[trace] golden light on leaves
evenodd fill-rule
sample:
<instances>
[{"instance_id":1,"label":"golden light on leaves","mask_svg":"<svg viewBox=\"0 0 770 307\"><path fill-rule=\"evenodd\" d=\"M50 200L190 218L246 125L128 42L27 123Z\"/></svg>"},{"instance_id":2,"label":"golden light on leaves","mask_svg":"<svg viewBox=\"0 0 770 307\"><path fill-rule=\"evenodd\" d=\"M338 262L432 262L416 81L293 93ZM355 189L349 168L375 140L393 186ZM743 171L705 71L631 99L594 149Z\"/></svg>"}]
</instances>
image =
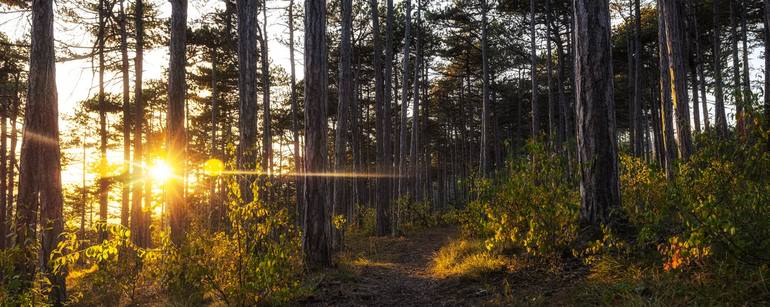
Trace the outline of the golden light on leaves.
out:
<instances>
[{"instance_id":1,"label":"golden light on leaves","mask_svg":"<svg viewBox=\"0 0 770 307\"><path fill-rule=\"evenodd\" d=\"M163 183L167 181L174 175L172 169L167 162L161 159L156 159L151 166L149 170L149 174L153 179L155 181Z\"/></svg>"},{"instance_id":2,"label":"golden light on leaves","mask_svg":"<svg viewBox=\"0 0 770 307\"><path fill-rule=\"evenodd\" d=\"M223 174L225 167L223 161L216 159L209 159L204 163L203 167L204 173L208 176L220 176Z\"/></svg>"}]
</instances>

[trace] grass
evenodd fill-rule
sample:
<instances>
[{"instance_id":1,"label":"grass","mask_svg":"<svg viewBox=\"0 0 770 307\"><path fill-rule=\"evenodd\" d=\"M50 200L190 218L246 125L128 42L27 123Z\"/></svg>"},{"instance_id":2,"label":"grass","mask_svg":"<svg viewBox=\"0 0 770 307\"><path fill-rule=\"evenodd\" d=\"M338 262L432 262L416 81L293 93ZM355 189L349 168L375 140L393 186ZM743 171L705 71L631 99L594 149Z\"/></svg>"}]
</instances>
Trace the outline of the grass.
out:
<instances>
[{"instance_id":1,"label":"grass","mask_svg":"<svg viewBox=\"0 0 770 307\"><path fill-rule=\"evenodd\" d=\"M494 255L485 250L482 245L478 240L469 240L461 239L459 240L453 240L436 252L433 258L430 269L431 273L440 278L455 277L478 277L493 272L498 272L504 269L508 261L502 256Z\"/></svg>"}]
</instances>

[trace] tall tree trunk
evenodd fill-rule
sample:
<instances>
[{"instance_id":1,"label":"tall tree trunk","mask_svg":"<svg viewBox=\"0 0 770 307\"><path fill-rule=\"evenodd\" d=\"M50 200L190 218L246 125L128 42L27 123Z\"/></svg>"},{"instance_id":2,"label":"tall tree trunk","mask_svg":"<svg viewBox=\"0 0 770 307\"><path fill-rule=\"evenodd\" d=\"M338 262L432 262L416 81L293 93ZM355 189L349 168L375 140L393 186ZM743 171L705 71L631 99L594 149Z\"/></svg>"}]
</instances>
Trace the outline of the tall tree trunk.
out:
<instances>
[{"instance_id":1,"label":"tall tree trunk","mask_svg":"<svg viewBox=\"0 0 770 307\"><path fill-rule=\"evenodd\" d=\"M480 167L479 172L481 176L486 177L488 174L489 169L488 160L489 155L488 146L488 139L490 132L489 130L490 90L488 43L488 4L487 0L481 0L482 12L481 39L482 73L482 104L481 121L480 154Z\"/></svg>"},{"instance_id":2,"label":"tall tree trunk","mask_svg":"<svg viewBox=\"0 0 770 307\"><path fill-rule=\"evenodd\" d=\"M211 53L211 113L211 140L210 154L213 159L223 159L217 152L218 141L217 138L218 127L219 105L218 101L219 97L218 84L219 86L218 73L218 57L217 50L218 46L213 46L210 51ZM218 176L211 176L209 179L209 197L210 229L215 230L219 229L223 214L222 209L220 206L219 194L217 191L217 184L219 180Z\"/></svg>"},{"instance_id":3,"label":"tall tree trunk","mask_svg":"<svg viewBox=\"0 0 770 307\"><path fill-rule=\"evenodd\" d=\"M50 255L57 246L64 226L62 207L63 203L61 176L58 112L58 99L56 83L53 18L54 14L52 6L53 1L35 0L32 4L32 25L28 87L21 155L19 190L16 229L16 246L22 248L26 255L25 260L17 264L17 272L25 288L32 286L35 269L38 265L42 268L44 275L50 280L53 287L49 295L49 303L60 306L66 298L65 278L66 272L53 273ZM37 219L36 212L40 208L40 224L42 231L39 253L39 262L35 260L36 256L33 242L36 238Z\"/></svg>"},{"instance_id":4,"label":"tall tree trunk","mask_svg":"<svg viewBox=\"0 0 770 307\"><path fill-rule=\"evenodd\" d=\"M753 94L751 89L751 85L748 52L747 16L747 4L745 0L742 0L740 8L741 29L742 45L742 59L743 69L742 73L743 81L743 92L744 106L750 116L752 110Z\"/></svg>"},{"instance_id":5,"label":"tall tree trunk","mask_svg":"<svg viewBox=\"0 0 770 307\"><path fill-rule=\"evenodd\" d=\"M402 68L401 97L399 129L399 161L398 195L402 196L407 192L408 180L408 168L406 159L408 151L407 142L407 115L409 100L409 93L410 83L408 82L409 76L410 51L411 47L411 15L412 11L411 0L405 0L406 4L405 21L404 44L402 52ZM397 207L397 216L395 220L397 231L400 231L400 215L401 209Z\"/></svg>"},{"instance_id":6,"label":"tall tree trunk","mask_svg":"<svg viewBox=\"0 0 770 307\"><path fill-rule=\"evenodd\" d=\"M665 35L668 54L668 69L670 80L670 87L673 91L671 96L676 118L676 125L678 157L686 161L692 153L692 144L688 100L687 81L687 72L685 63L686 59L686 38L684 34L684 28L682 8L682 2L674 0L659 0L658 3L663 12L666 36Z\"/></svg>"},{"instance_id":7,"label":"tall tree trunk","mask_svg":"<svg viewBox=\"0 0 770 307\"><path fill-rule=\"evenodd\" d=\"M641 73L641 62L642 48L640 36L641 30L641 15L640 0L634 0L634 24L633 63L634 67L633 72L633 90L632 111L632 118L631 122L632 126L631 131L633 142L632 150L634 155L638 157L642 156L643 151L642 140L643 136L642 127L642 105L641 98L642 94Z\"/></svg>"},{"instance_id":8,"label":"tall tree trunk","mask_svg":"<svg viewBox=\"0 0 770 307\"><path fill-rule=\"evenodd\" d=\"M726 137L728 132L724 102L722 71L721 49L720 32L721 26L719 20L719 0L713 0L713 12L712 10L714 31L713 32L713 50L714 62L715 102L715 126L719 136L723 138Z\"/></svg>"},{"instance_id":9,"label":"tall tree trunk","mask_svg":"<svg viewBox=\"0 0 770 307\"><path fill-rule=\"evenodd\" d=\"M21 88L20 76L17 72L15 76L15 88L13 96L13 101L10 112L10 124L11 122L9 157L8 181L7 188L8 191L7 196L6 221L8 224L6 227L7 233L11 233L13 230L10 221L13 215L13 207L15 203L15 199L14 195L15 189L16 159L16 151L18 136L17 121L19 113L20 101L18 94L22 89Z\"/></svg>"},{"instance_id":10,"label":"tall tree trunk","mask_svg":"<svg viewBox=\"0 0 770 307\"><path fill-rule=\"evenodd\" d=\"M122 97L123 119L123 176L121 184L121 225L129 228L130 200L129 189L131 169L131 128L129 80L129 67L128 52L126 23L127 23L124 5L124 0L119 0L119 15L120 41L122 82L123 90Z\"/></svg>"},{"instance_id":11,"label":"tall tree trunk","mask_svg":"<svg viewBox=\"0 0 770 307\"><path fill-rule=\"evenodd\" d=\"M305 133L306 137L305 150L305 171L310 174L324 172L327 161L325 138L326 130L326 106L328 79L326 44L326 0L305 0L305 50L304 54L305 64ZM331 266L331 258L328 238L330 225L326 207L326 179L318 176L305 176L305 197L307 208L305 219L306 228L303 234L303 248L307 263L312 266Z\"/></svg>"},{"instance_id":12,"label":"tall tree trunk","mask_svg":"<svg viewBox=\"0 0 770 307\"><path fill-rule=\"evenodd\" d=\"M144 110L144 99L142 91L143 73L144 31L143 14L144 16L144 7L143 0L137 0L135 4L135 29L136 33L135 78L134 95L135 99L134 130L134 161L141 166L141 162L145 160L143 154L143 140ZM143 191L142 180L134 180L132 189L131 228L133 235L132 239L134 243L141 247L145 247L149 246L149 226L148 222L144 217L144 209L142 204L143 196ZM140 177L144 177L147 171L141 168L136 168L134 175L135 179ZM151 207L148 201L144 206Z\"/></svg>"},{"instance_id":13,"label":"tall tree trunk","mask_svg":"<svg viewBox=\"0 0 770 307\"><path fill-rule=\"evenodd\" d=\"M677 155L677 145L674 135L673 122L673 109L671 79L671 75L668 73L669 65L668 49L665 26L665 18L663 15L663 10L658 10L658 42L659 56L660 90L661 96L660 101L661 105L660 110L660 117L663 151L663 161L668 178L673 178L674 174L674 165Z\"/></svg>"},{"instance_id":14,"label":"tall tree trunk","mask_svg":"<svg viewBox=\"0 0 770 307\"><path fill-rule=\"evenodd\" d=\"M575 39L576 65L575 69L578 142L578 155L581 177L581 201L580 219L582 224L591 227L595 232L602 225L614 226L621 203L618 173L618 164L614 112L613 76L610 33L611 29L608 5L607 1L574 0L576 34Z\"/></svg>"},{"instance_id":15,"label":"tall tree trunk","mask_svg":"<svg viewBox=\"0 0 770 307\"><path fill-rule=\"evenodd\" d=\"M764 0L764 14L763 18L764 26L764 32L765 54L770 54L770 0ZM770 131L770 95L764 94L764 107L765 129L766 131ZM765 93L769 93L767 92L770 91L770 74L765 73L764 80L765 89ZM765 67L770 67L770 56L765 56ZM770 149L770 139L768 139L768 149Z\"/></svg>"},{"instance_id":16,"label":"tall tree trunk","mask_svg":"<svg viewBox=\"0 0 770 307\"><path fill-rule=\"evenodd\" d=\"M304 198L300 195L304 195L302 177L299 173L303 170L302 158L301 160L299 133L297 92L296 85L296 68L294 38L294 0L290 0L288 11L289 38L290 78L291 123L293 146L293 155L296 176L294 176L295 185L297 218L298 224L302 224L302 218L304 215Z\"/></svg>"},{"instance_id":17,"label":"tall tree trunk","mask_svg":"<svg viewBox=\"0 0 770 307\"><path fill-rule=\"evenodd\" d=\"M385 101L386 91L390 91L385 86L390 84L388 75L384 75L382 59L382 49L380 39L379 12L377 0L371 0L372 27L373 37L373 46L374 52L373 61L375 80L375 109L378 174L386 174L390 169L387 163L386 153L391 152L386 148L390 145L388 141L389 135L385 118L388 114ZM378 178L379 185L376 209L376 234L380 236L387 235L390 231L390 202L389 179L385 178Z\"/></svg>"},{"instance_id":18,"label":"tall tree trunk","mask_svg":"<svg viewBox=\"0 0 770 307\"><path fill-rule=\"evenodd\" d=\"M733 94L735 101L734 101L736 109L735 117L736 123L736 129L740 135L743 135L745 130L744 115L744 98L742 92L739 52L738 42L739 38L737 30L737 0L728 0L729 2L730 24L731 46L733 65Z\"/></svg>"},{"instance_id":19,"label":"tall tree trunk","mask_svg":"<svg viewBox=\"0 0 770 307\"><path fill-rule=\"evenodd\" d=\"M531 132L532 138L536 138L538 136L540 129L540 123L539 106L537 100L538 89L537 74L537 58L536 35L536 27L535 0L530 0L530 45L531 51L530 57L531 83L531 111L532 119Z\"/></svg>"},{"instance_id":20,"label":"tall tree trunk","mask_svg":"<svg viewBox=\"0 0 770 307\"><path fill-rule=\"evenodd\" d=\"M698 26L697 13L696 15L697 10L693 2L693 24L695 35L696 58L697 62L698 74L698 78L700 86L700 92L701 104L703 115L704 130L708 130L710 126L709 114L707 102L706 89L707 85L705 79L705 62L703 58L703 53L700 47L700 34ZM698 103L695 100L694 103Z\"/></svg>"},{"instance_id":21,"label":"tall tree trunk","mask_svg":"<svg viewBox=\"0 0 770 307\"><path fill-rule=\"evenodd\" d=\"M11 103L11 99L9 94L9 98L4 103L0 102L0 128L0 188L0 250L6 249L7 226L7 196L8 192L6 179L7 175L7 118Z\"/></svg>"},{"instance_id":22,"label":"tall tree trunk","mask_svg":"<svg viewBox=\"0 0 770 307\"><path fill-rule=\"evenodd\" d=\"M565 92L565 84L564 82L566 78L565 73L566 69L565 64L565 55L563 47L563 42L557 28L555 28L553 33L554 41L556 45L557 57L557 105L559 116L557 134L557 149L561 151L564 149L564 143L567 138L567 124L568 114L566 97Z\"/></svg>"},{"instance_id":23,"label":"tall tree trunk","mask_svg":"<svg viewBox=\"0 0 770 307\"><path fill-rule=\"evenodd\" d=\"M239 130L240 136L238 148L238 169L249 171L256 170L257 99L257 66L257 9L258 1L237 0L238 22L238 58L239 76L238 80L239 98ZM253 200L252 186L254 178L250 175L244 175L240 180L241 201L247 203Z\"/></svg>"},{"instance_id":24,"label":"tall tree trunk","mask_svg":"<svg viewBox=\"0 0 770 307\"><path fill-rule=\"evenodd\" d=\"M171 0L172 7L171 24L170 55L168 94L169 98L168 103L167 125L168 133L168 162L175 175L170 178L166 187L166 199L170 214L171 240L178 248L184 242L186 233L187 213L183 188L183 183L181 178L185 178L186 146L185 115L185 106L186 88L185 79L187 12L187 0Z\"/></svg>"},{"instance_id":25,"label":"tall tree trunk","mask_svg":"<svg viewBox=\"0 0 770 307\"><path fill-rule=\"evenodd\" d=\"M691 43L694 47L693 49L694 54L688 54L690 57L690 68L692 84L691 86L692 94L693 117L695 132L700 132L700 113L699 92L700 88L698 78L698 71L700 68L700 63L698 62L700 49L699 46L699 36L697 30L696 13L696 9L692 1L687 1L685 5L688 24L690 28L688 32L691 36Z\"/></svg>"},{"instance_id":26,"label":"tall tree trunk","mask_svg":"<svg viewBox=\"0 0 770 307\"><path fill-rule=\"evenodd\" d=\"M548 121L549 144L552 144L556 138L555 125L555 118L556 114L553 93L553 83L552 50L552 40L550 31L551 21L550 0L545 0L545 23L546 29L545 33L546 45L546 61L547 93Z\"/></svg>"},{"instance_id":27,"label":"tall tree trunk","mask_svg":"<svg viewBox=\"0 0 770 307\"><path fill-rule=\"evenodd\" d=\"M260 33L261 51L261 64L263 92L263 149L262 166L267 176L263 176L263 180L267 180L267 177L272 175L273 152L272 145L270 100L271 91L270 82L269 55L268 45L269 45L267 17L267 0L263 0L263 18L262 33ZM263 184L263 189L269 189L267 185ZM268 196L270 192L266 191L265 196ZM263 199L270 199L268 197Z\"/></svg>"},{"instance_id":28,"label":"tall tree trunk","mask_svg":"<svg viewBox=\"0 0 770 307\"><path fill-rule=\"evenodd\" d=\"M107 159L107 145L108 139L106 117L106 107L104 87L104 79L105 61L104 56L105 50L105 10L106 0L99 0L98 12L99 20L97 39L98 57L99 90L98 99L100 133L100 140L99 183L99 212L100 222L106 224L108 217L108 203L109 183L106 178ZM104 241L107 237L107 232L105 228L101 228L99 232L99 242Z\"/></svg>"},{"instance_id":29,"label":"tall tree trunk","mask_svg":"<svg viewBox=\"0 0 770 307\"><path fill-rule=\"evenodd\" d=\"M422 31L421 22L422 0L417 0L418 4L415 36L416 40L416 54L414 74L412 93L414 101L412 108L412 137L410 151L410 160L412 164L410 171L410 176L412 179L412 184L411 191L416 201L421 201L423 197L421 186L422 182L420 157L420 133L420 122L422 119L420 115L420 91L422 64Z\"/></svg>"},{"instance_id":30,"label":"tall tree trunk","mask_svg":"<svg viewBox=\"0 0 770 307\"><path fill-rule=\"evenodd\" d=\"M335 171L339 174L343 174L349 171L349 167L347 159L347 149L349 138L350 107L354 98L354 88L352 68L352 0L342 0L341 40L340 45L339 80L339 101L337 113L338 118L336 130L335 145ZM345 216L349 222L351 217L347 216L349 203L349 180L344 177L334 177L334 186L333 217L340 215ZM332 232L332 244L334 250L338 250L342 245L343 233L342 229L335 228Z\"/></svg>"}]
</instances>

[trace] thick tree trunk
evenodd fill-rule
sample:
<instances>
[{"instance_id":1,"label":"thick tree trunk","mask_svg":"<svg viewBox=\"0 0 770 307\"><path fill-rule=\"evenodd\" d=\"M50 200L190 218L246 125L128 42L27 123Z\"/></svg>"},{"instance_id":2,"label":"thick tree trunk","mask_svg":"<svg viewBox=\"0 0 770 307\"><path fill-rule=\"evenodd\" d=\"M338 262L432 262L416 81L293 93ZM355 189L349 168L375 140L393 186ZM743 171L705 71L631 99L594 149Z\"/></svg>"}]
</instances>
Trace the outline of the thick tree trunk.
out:
<instances>
[{"instance_id":1,"label":"thick tree trunk","mask_svg":"<svg viewBox=\"0 0 770 307\"><path fill-rule=\"evenodd\" d=\"M724 102L722 71L721 49L720 32L721 26L719 20L719 0L713 0L713 9L712 13L713 17L713 24L714 28L713 33L713 48L715 93L715 125L718 135L723 138L726 137L728 132Z\"/></svg>"},{"instance_id":2,"label":"thick tree trunk","mask_svg":"<svg viewBox=\"0 0 770 307\"><path fill-rule=\"evenodd\" d=\"M659 0L658 5L662 10L664 18L665 29L666 35L665 35L668 54L668 70L670 81L670 87L673 91L671 99L675 113L676 119L676 125L678 157L686 161L692 153L692 145L688 99L687 90L686 50L685 46L686 42L686 38L684 34L684 21L682 11L682 2L674 0Z\"/></svg>"},{"instance_id":3,"label":"thick tree trunk","mask_svg":"<svg viewBox=\"0 0 770 307\"><path fill-rule=\"evenodd\" d=\"M127 23L124 5L124 0L119 0L119 15L120 41L122 84L123 132L123 176L121 184L121 224L125 227L129 227L130 194L129 184L130 186L131 162L131 118L130 113L129 68L127 37L126 23Z\"/></svg>"},{"instance_id":4,"label":"thick tree trunk","mask_svg":"<svg viewBox=\"0 0 770 307\"><path fill-rule=\"evenodd\" d=\"M669 65L668 49L665 26L665 19L663 15L663 10L658 10L658 41L659 55L660 91L661 95L660 102L660 117L663 151L663 161L668 178L673 178L674 174L674 164L677 157L677 145L674 135L673 122L673 109L671 79L671 75L668 73Z\"/></svg>"},{"instance_id":5,"label":"thick tree trunk","mask_svg":"<svg viewBox=\"0 0 770 307\"><path fill-rule=\"evenodd\" d=\"M257 106L257 58L257 1L243 0L237 0L238 22L238 58L239 76L238 80L239 98L239 130L240 136L238 148L238 168L245 171L256 170ZM244 175L240 180L241 201L245 203L251 202L254 196L252 190L254 175Z\"/></svg>"},{"instance_id":6,"label":"thick tree trunk","mask_svg":"<svg viewBox=\"0 0 770 307\"><path fill-rule=\"evenodd\" d=\"M385 97L387 88L385 86L391 82L386 82L387 75L383 75L382 50L380 39L379 12L377 0L371 0L371 5L373 41L373 46L374 52L373 61L375 80L375 108L377 155L377 170L378 174L386 174L389 170L386 157L388 144L389 135L386 131L390 128L385 126L387 122L385 118L389 113L386 109ZM390 233L390 202L389 179L385 178L379 178L375 179L379 184L378 194L376 208L376 234L380 236L386 235Z\"/></svg>"},{"instance_id":7,"label":"thick tree trunk","mask_svg":"<svg viewBox=\"0 0 770 307\"><path fill-rule=\"evenodd\" d=\"M531 134L532 138L536 138L538 136L540 129L540 122L539 105L537 99L538 90L537 73L537 58L536 35L536 27L535 0L530 0L530 44L531 52L530 56L531 84L531 114L532 118L531 129Z\"/></svg>"},{"instance_id":8,"label":"thick tree trunk","mask_svg":"<svg viewBox=\"0 0 770 307\"><path fill-rule=\"evenodd\" d=\"M39 264L45 275L51 282L53 287L49 297L49 303L60 306L66 298L65 278L66 272L54 274L50 262L50 255L57 246L64 226L63 215L63 197L62 192L58 116L58 100L56 84L53 19L54 13L52 5L53 1L35 0L32 4L32 27L27 99L21 154L19 192L16 227L16 246L22 248L27 256L22 263L17 263L17 273L26 288L32 285L35 269ZM36 211L40 208L40 225L42 233L39 249L39 263L36 259L35 245L37 222Z\"/></svg>"},{"instance_id":9,"label":"thick tree trunk","mask_svg":"<svg viewBox=\"0 0 770 307\"><path fill-rule=\"evenodd\" d=\"M182 178L185 178L186 144L185 117L185 106L186 88L185 79L187 12L187 0L171 0L172 7L171 26L170 55L168 94L169 95L167 116L168 128L168 154L167 162L171 166L175 175L170 178L166 187L166 199L170 216L171 240L178 247L183 244L186 234L187 213Z\"/></svg>"},{"instance_id":10,"label":"thick tree trunk","mask_svg":"<svg viewBox=\"0 0 770 307\"><path fill-rule=\"evenodd\" d=\"M580 214L581 223L597 231L601 225L613 226L621 204L618 170L618 164L614 112L613 76L610 34L611 30L608 1L574 0L576 34L575 39L576 65L575 69L578 142L578 155L581 177L580 189L582 198Z\"/></svg>"},{"instance_id":11,"label":"thick tree trunk","mask_svg":"<svg viewBox=\"0 0 770 307\"><path fill-rule=\"evenodd\" d=\"M337 116L338 118L336 130L335 145L335 169L336 173L343 174L349 171L349 167L347 159L347 148L349 141L349 137L350 107L354 98L354 88L352 68L352 0L342 0L342 16L340 49L339 84L339 100ZM332 216L342 215L349 221L351 217L347 215L350 204L348 203L349 195L350 180L344 177L334 177L334 195ZM334 250L338 250L341 247L343 238L343 229L338 229L334 228L332 232L332 245Z\"/></svg>"},{"instance_id":12,"label":"thick tree trunk","mask_svg":"<svg viewBox=\"0 0 770 307\"><path fill-rule=\"evenodd\" d=\"M305 63L305 133L306 137L305 150L305 169L307 174L322 173L327 163L325 138L326 130L326 104L328 83L326 49L326 0L305 0L305 51L304 55ZM326 179L318 176L305 176L305 198L307 206L305 221L306 228L303 234L303 248L307 263L312 266L331 266L331 259L328 236L330 224L326 206Z\"/></svg>"}]
</instances>

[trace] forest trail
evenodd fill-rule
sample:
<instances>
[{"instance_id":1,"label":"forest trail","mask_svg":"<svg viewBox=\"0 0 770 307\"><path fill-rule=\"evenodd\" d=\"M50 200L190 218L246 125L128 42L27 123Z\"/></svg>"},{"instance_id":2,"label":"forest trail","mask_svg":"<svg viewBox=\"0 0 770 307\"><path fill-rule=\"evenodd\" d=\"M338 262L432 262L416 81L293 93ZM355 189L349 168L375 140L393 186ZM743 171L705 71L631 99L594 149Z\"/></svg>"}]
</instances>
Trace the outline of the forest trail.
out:
<instances>
[{"instance_id":1,"label":"forest trail","mask_svg":"<svg viewBox=\"0 0 770 307\"><path fill-rule=\"evenodd\" d=\"M361 236L349 238L347 247L340 265L337 269L332 269L322 277L314 294L306 299L303 303L309 306L461 306L489 304L492 294L481 285L471 281L436 277L431 271L431 262L434 255L441 247L459 234L455 228L433 228L418 232L406 237L369 237Z\"/></svg>"}]
</instances>

